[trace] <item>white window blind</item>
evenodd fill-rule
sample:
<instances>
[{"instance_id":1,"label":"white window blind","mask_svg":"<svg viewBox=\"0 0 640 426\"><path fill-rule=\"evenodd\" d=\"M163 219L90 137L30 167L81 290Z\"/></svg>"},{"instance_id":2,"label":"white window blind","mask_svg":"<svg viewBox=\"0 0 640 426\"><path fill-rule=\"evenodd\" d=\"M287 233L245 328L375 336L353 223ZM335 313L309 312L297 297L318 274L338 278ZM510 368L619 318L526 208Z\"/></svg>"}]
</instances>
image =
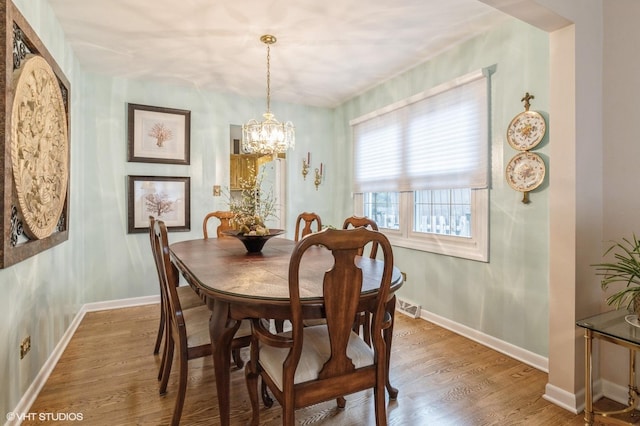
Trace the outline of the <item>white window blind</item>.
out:
<instances>
[{"instance_id":1,"label":"white window blind","mask_svg":"<svg viewBox=\"0 0 640 426\"><path fill-rule=\"evenodd\" d=\"M488 188L489 159L488 138L488 82L482 71L478 71L368 115L352 121L354 140L354 192L412 191L425 189Z\"/></svg>"}]
</instances>

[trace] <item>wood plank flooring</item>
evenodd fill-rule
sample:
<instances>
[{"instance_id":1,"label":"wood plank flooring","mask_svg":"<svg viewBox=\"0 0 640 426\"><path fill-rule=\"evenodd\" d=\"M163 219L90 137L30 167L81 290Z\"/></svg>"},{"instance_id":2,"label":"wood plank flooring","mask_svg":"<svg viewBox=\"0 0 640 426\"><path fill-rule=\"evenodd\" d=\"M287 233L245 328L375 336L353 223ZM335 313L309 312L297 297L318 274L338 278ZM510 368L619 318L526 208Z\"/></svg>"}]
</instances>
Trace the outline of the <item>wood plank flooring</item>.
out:
<instances>
[{"instance_id":1,"label":"wood plank flooring","mask_svg":"<svg viewBox=\"0 0 640 426\"><path fill-rule=\"evenodd\" d=\"M583 415L575 415L548 402L542 398L547 380L547 374L423 320L414 320L398 313L396 322L391 361L391 380L400 392L397 400L388 402L388 425L480 426L484 425L583 425ZM165 425L170 423L177 384L177 370L175 363L166 396L159 396L157 375L160 358L152 354L159 316L159 305L148 305L136 307L87 313L30 411L38 414L33 421L24 421L24 425L49 423L62 424L119 425ZM182 421L182 425L214 425L219 424L212 360L208 357L188 362L190 375ZM347 408L340 411L332 401L297 411L296 418L300 425L333 425L358 426L375 424L372 391L366 391L347 396ZM246 425L250 416L250 408L244 381L244 372L232 366L231 381L231 425ZM84 421L40 422L39 413L79 413ZM261 424L270 426L281 424L279 405L275 402L273 408L261 410ZM245 348L242 356L247 360L248 354Z\"/></svg>"}]
</instances>

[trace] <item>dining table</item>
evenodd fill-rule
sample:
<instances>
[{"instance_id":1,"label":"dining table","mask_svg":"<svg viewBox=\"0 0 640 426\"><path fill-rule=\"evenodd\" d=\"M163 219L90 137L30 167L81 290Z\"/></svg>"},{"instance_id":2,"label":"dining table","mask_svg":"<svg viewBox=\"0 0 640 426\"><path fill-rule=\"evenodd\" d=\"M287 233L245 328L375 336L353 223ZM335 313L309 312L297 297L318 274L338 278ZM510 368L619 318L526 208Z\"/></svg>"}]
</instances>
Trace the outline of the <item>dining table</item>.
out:
<instances>
[{"instance_id":1,"label":"dining table","mask_svg":"<svg viewBox=\"0 0 640 426\"><path fill-rule=\"evenodd\" d=\"M248 253L240 240L229 237L180 241L170 245L170 253L172 261L186 281L191 286L205 299L212 313L209 326L220 419L220 425L228 425L230 420L230 401L229 397L230 379L231 343L242 320L254 318L284 321L291 318L288 277L290 256L297 242L281 237L271 238L259 253ZM303 256L299 268L301 301L304 319L323 319L322 280L317 278L334 265L331 252L323 247L311 247ZM363 272L363 282L358 311L371 312L374 308L383 269L383 261L359 256L356 261ZM389 383L389 363L393 331L393 318L396 300L395 293L403 284L403 278L399 269L394 266L387 308L387 312L392 316L391 327L384 331L387 359L387 374L386 385L390 398L396 398L398 390Z\"/></svg>"}]
</instances>

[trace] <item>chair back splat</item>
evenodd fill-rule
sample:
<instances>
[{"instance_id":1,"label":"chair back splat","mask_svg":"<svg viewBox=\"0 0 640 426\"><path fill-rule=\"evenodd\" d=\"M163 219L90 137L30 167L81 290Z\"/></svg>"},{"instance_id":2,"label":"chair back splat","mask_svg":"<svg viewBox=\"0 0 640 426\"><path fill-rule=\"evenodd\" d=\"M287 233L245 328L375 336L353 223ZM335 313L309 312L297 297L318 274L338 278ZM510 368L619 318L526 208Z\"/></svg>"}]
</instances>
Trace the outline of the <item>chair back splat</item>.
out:
<instances>
[{"instance_id":1,"label":"chair back splat","mask_svg":"<svg viewBox=\"0 0 640 426\"><path fill-rule=\"evenodd\" d=\"M378 231L379 230L376 222L368 217L353 216L346 218L343 224L343 229L348 229L351 227L355 228L359 227L363 227L368 228L372 230ZM378 248L378 244L376 242L372 242L369 254L370 259L376 258Z\"/></svg>"},{"instance_id":2,"label":"chair back splat","mask_svg":"<svg viewBox=\"0 0 640 426\"><path fill-rule=\"evenodd\" d=\"M319 215L315 213L304 212L299 214L296 221L295 233L294 240L297 242L302 238L314 232L312 226L315 221L316 226L316 230L315 232L319 232L322 228L322 224L321 219Z\"/></svg>"},{"instance_id":3,"label":"chair back splat","mask_svg":"<svg viewBox=\"0 0 640 426\"><path fill-rule=\"evenodd\" d=\"M356 333L360 333L362 330L363 339L369 344L371 343L370 326L370 320L371 322L370 314L366 312L360 312L356 314L354 322L353 329ZM367 217L353 216L346 218L343 224L343 229L362 227L378 231L378 227L375 221ZM369 250L369 256L372 260L376 258L378 249L378 242L371 242ZM362 248L358 254L362 255L366 249Z\"/></svg>"},{"instance_id":4,"label":"chair back splat","mask_svg":"<svg viewBox=\"0 0 640 426\"><path fill-rule=\"evenodd\" d=\"M203 220L203 238L208 240L208 231L207 226L209 219L213 217L217 218L220 222L216 230L216 236L219 238L227 237L222 231L233 230L233 226L231 224L231 220L234 216L233 212L227 211L215 211L207 214Z\"/></svg>"}]
</instances>

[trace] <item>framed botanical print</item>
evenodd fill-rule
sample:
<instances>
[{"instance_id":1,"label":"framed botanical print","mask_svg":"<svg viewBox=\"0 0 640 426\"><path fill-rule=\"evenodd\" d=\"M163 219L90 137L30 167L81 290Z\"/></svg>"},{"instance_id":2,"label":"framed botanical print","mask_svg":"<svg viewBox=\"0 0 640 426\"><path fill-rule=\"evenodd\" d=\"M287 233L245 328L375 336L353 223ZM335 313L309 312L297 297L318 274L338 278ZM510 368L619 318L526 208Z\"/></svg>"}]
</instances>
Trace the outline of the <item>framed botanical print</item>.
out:
<instances>
[{"instance_id":1,"label":"framed botanical print","mask_svg":"<svg viewBox=\"0 0 640 426\"><path fill-rule=\"evenodd\" d=\"M186 110L134 104L128 103L127 107L128 113L128 162L143 162L190 165L190 111Z\"/></svg>"},{"instance_id":2,"label":"framed botanical print","mask_svg":"<svg viewBox=\"0 0 640 426\"><path fill-rule=\"evenodd\" d=\"M138 176L129 175L127 179L128 195L128 233L139 233L148 232L149 222L149 216L153 216L157 219L165 221L168 231L190 231L190 177L182 177Z\"/></svg>"}]
</instances>

